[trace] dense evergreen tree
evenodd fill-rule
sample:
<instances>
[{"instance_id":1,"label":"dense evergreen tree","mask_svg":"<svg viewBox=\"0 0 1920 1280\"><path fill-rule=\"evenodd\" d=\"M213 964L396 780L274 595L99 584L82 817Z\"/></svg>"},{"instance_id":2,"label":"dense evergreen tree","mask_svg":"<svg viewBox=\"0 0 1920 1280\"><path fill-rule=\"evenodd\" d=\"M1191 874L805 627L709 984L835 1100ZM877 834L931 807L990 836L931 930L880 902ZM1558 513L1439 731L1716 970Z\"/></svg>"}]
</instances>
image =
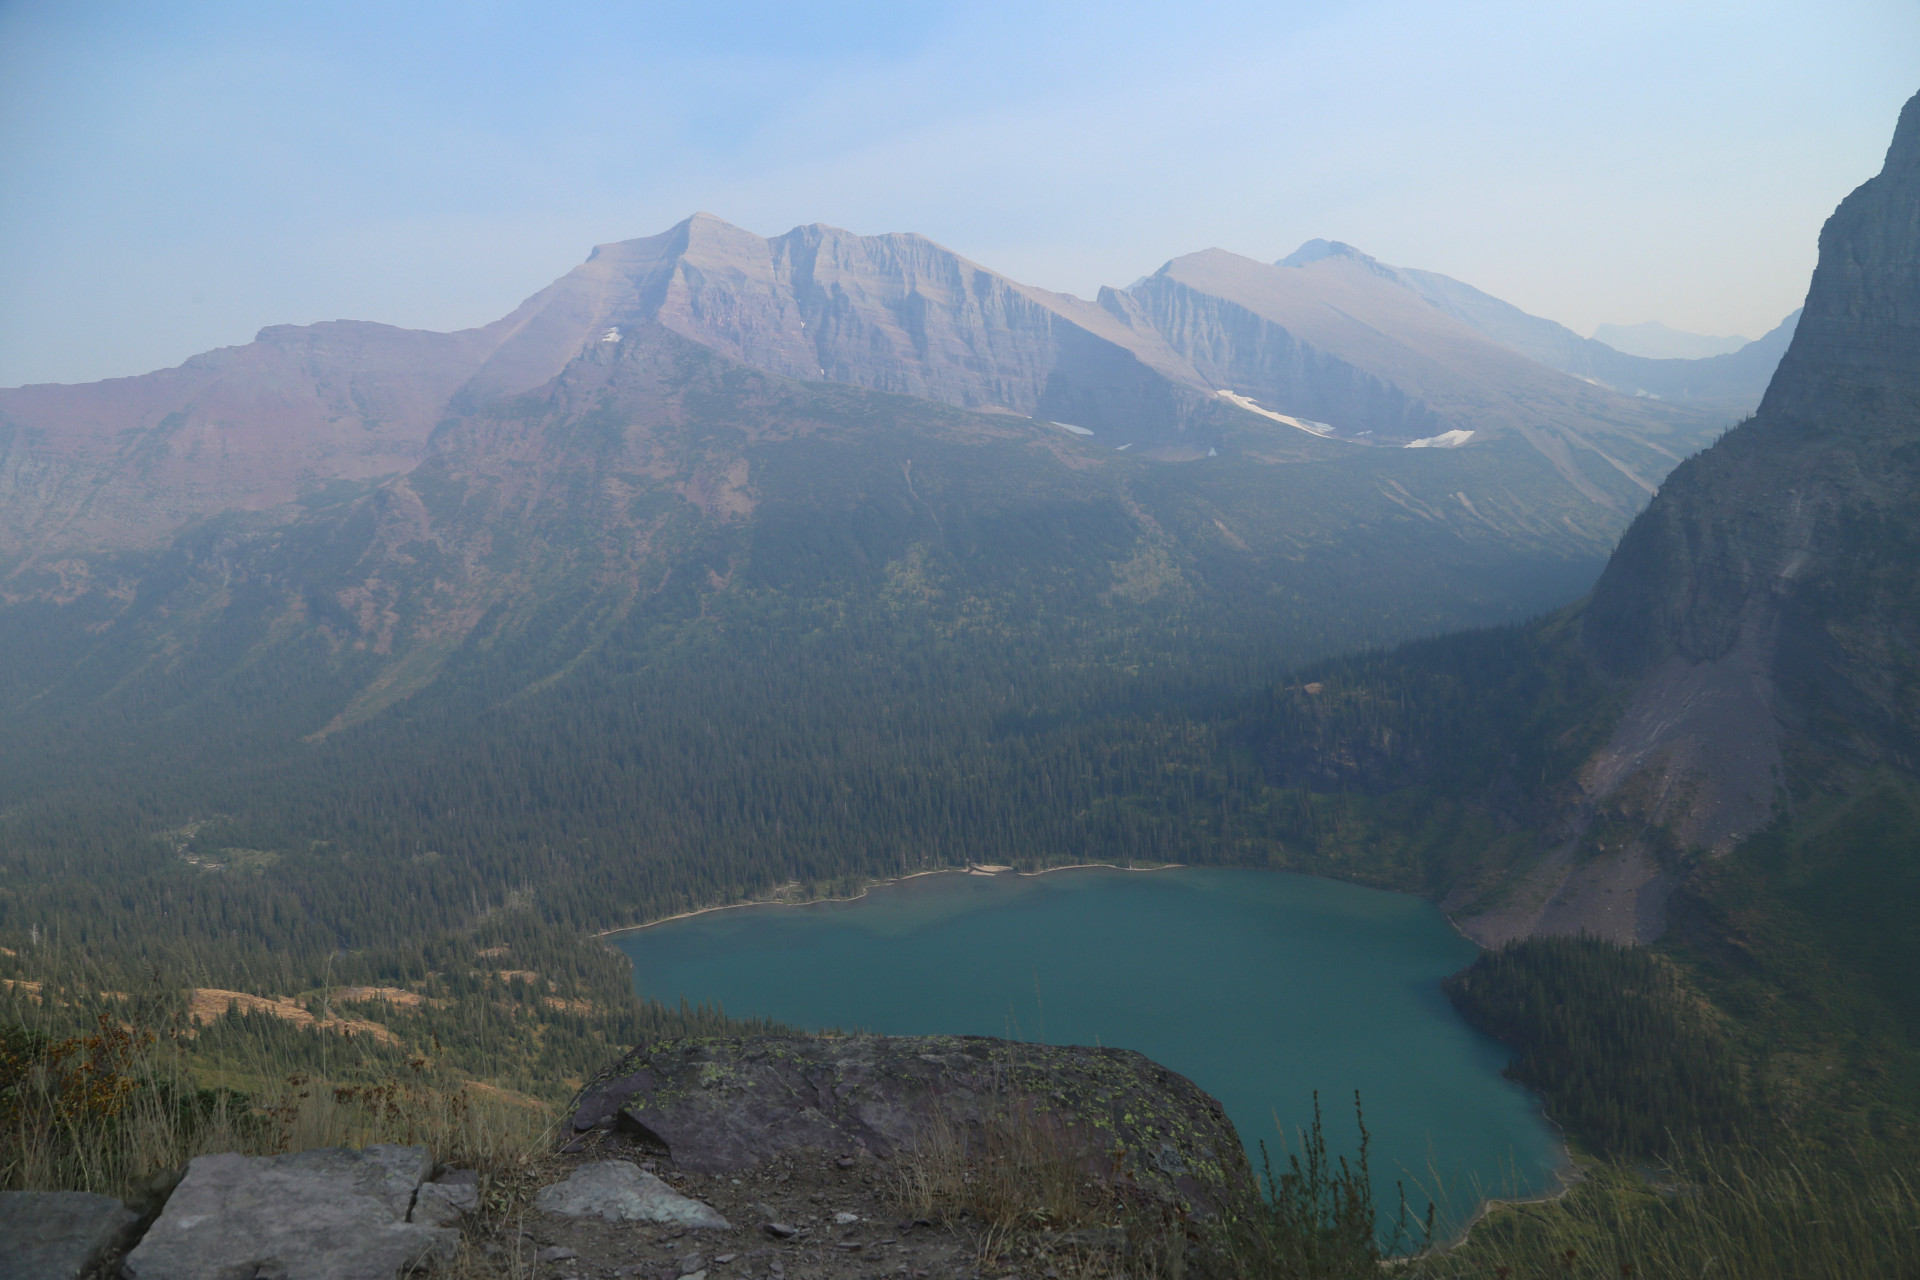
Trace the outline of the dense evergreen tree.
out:
<instances>
[{"instance_id":1,"label":"dense evergreen tree","mask_svg":"<svg viewBox=\"0 0 1920 1280\"><path fill-rule=\"evenodd\" d=\"M1653 952L1586 937L1544 937L1521 941L1482 955L1467 970L1447 980L1447 992L1469 1020L1518 1051L1509 1075L1544 1094L1550 1115L1600 1154L1657 1158L1709 1144L1756 1140L1755 1122L1732 1043L1712 1025L1696 997L1690 997L1667 960Z\"/></svg>"}]
</instances>

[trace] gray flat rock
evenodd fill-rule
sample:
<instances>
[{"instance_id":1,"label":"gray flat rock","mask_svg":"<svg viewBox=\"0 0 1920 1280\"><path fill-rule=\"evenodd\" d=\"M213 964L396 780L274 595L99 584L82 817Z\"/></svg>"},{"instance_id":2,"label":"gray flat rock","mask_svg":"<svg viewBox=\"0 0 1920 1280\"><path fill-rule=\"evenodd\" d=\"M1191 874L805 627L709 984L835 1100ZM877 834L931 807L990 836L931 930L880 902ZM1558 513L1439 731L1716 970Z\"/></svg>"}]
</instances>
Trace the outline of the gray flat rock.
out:
<instances>
[{"instance_id":1,"label":"gray flat rock","mask_svg":"<svg viewBox=\"0 0 1920 1280\"><path fill-rule=\"evenodd\" d=\"M730 1229L730 1223L712 1207L676 1192L661 1179L626 1161L611 1160L580 1166L566 1181L541 1188L534 1203L539 1210L571 1217L597 1217L609 1222L638 1221L675 1225L695 1229Z\"/></svg>"},{"instance_id":2,"label":"gray flat rock","mask_svg":"<svg viewBox=\"0 0 1920 1280\"><path fill-rule=\"evenodd\" d=\"M478 1187L474 1182L431 1182L421 1185L416 1194L410 1218L411 1222L434 1226L451 1226L457 1222L462 1213L474 1211L478 1206Z\"/></svg>"},{"instance_id":3,"label":"gray flat rock","mask_svg":"<svg viewBox=\"0 0 1920 1280\"><path fill-rule=\"evenodd\" d=\"M333 1148L312 1149L272 1158L278 1168L344 1182L360 1192L383 1200L396 1220L405 1221L416 1190L430 1176L434 1163L424 1147L377 1144L361 1149Z\"/></svg>"},{"instance_id":4,"label":"gray flat rock","mask_svg":"<svg viewBox=\"0 0 1920 1280\"><path fill-rule=\"evenodd\" d=\"M102 1195L70 1191L0 1192L0 1280L69 1280L78 1276L116 1245L137 1217L121 1202Z\"/></svg>"},{"instance_id":5,"label":"gray flat rock","mask_svg":"<svg viewBox=\"0 0 1920 1280\"><path fill-rule=\"evenodd\" d=\"M392 1280L405 1268L427 1265L450 1256L458 1236L454 1231L405 1220L416 1191L432 1167L424 1148L381 1145L362 1150L324 1149L274 1157L247 1157L231 1153L196 1157L157 1221L125 1261L129 1280L229 1280L237 1276L269 1276L276 1280Z\"/></svg>"}]
</instances>

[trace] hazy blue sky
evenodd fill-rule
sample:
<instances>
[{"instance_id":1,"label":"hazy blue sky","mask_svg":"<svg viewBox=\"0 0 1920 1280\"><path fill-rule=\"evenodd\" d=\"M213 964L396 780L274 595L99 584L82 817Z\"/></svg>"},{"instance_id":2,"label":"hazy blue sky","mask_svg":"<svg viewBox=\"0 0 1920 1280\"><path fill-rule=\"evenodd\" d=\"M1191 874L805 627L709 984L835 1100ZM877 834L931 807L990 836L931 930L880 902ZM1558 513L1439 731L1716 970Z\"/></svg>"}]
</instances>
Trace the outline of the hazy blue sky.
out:
<instances>
[{"instance_id":1,"label":"hazy blue sky","mask_svg":"<svg viewBox=\"0 0 1920 1280\"><path fill-rule=\"evenodd\" d=\"M1920 7L1911 0L1404 3L852 3L683 0L679 3L232 3L0 0L0 385L136 373L250 337L260 325L350 317L445 329L489 321L580 260L594 243L653 233L702 208L765 235L818 220L865 232L916 230L1017 279L1085 295L1212 244L1270 260L1315 235L1350 241L1386 261L1446 272L1577 329L1654 319L1697 332L1759 334L1801 300L1821 219L1880 163L1898 107L1920 84Z\"/></svg>"}]
</instances>

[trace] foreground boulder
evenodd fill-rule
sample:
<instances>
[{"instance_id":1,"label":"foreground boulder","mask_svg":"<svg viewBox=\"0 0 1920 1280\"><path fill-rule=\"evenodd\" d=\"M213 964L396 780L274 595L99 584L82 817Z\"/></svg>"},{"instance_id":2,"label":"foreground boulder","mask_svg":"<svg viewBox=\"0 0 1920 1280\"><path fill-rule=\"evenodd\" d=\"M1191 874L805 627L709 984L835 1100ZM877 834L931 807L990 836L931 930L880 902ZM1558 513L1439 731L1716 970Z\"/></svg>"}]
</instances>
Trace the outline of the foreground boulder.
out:
<instances>
[{"instance_id":1,"label":"foreground boulder","mask_svg":"<svg viewBox=\"0 0 1920 1280\"><path fill-rule=\"evenodd\" d=\"M1101 1177L1123 1192L1193 1213L1208 1214L1240 1201L1254 1186L1242 1145L1219 1103L1187 1079L1130 1050L1021 1044L983 1037L798 1036L662 1040L634 1050L591 1081L574 1106L575 1131L610 1130L659 1149L680 1169L705 1174L737 1172L790 1152L862 1153L883 1158L920 1146L936 1133L959 1135L977 1145L989 1129L1017 1123L1058 1143L1089 1175Z\"/></svg>"},{"instance_id":2,"label":"foreground boulder","mask_svg":"<svg viewBox=\"0 0 1920 1280\"><path fill-rule=\"evenodd\" d=\"M0 1192L0 1280L77 1280L117 1245L136 1221L136 1215L118 1201L105 1196L71 1191Z\"/></svg>"},{"instance_id":3,"label":"foreground boulder","mask_svg":"<svg viewBox=\"0 0 1920 1280\"><path fill-rule=\"evenodd\" d=\"M566 1181L541 1188L535 1200L536 1209L569 1217L593 1217L609 1222L644 1222L708 1230L731 1230L731 1223L712 1207L672 1190L663 1180L628 1161L610 1160L588 1164L576 1169Z\"/></svg>"},{"instance_id":4,"label":"foreground boulder","mask_svg":"<svg viewBox=\"0 0 1920 1280\"><path fill-rule=\"evenodd\" d=\"M221 1154L196 1157L159 1218L126 1259L125 1274L132 1280L231 1280L235 1277L271 1276L275 1280L391 1280L404 1271L450 1258L458 1237L455 1231L410 1221L416 1194L433 1169L426 1149L382 1144L359 1150L328 1148L272 1157Z\"/></svg>"}]
</instances>

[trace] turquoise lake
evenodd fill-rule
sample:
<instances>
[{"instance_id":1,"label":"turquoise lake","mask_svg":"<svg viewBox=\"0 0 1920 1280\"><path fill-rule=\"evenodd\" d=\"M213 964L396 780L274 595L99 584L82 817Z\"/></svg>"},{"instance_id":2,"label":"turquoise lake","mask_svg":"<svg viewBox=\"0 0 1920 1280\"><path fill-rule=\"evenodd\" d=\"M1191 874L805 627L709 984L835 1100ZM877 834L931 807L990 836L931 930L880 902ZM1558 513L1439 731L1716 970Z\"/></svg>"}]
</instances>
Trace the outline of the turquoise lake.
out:
<instances>
[{"instance_id":1,"label":"turquoise lake","mask_svg":"<svg viewBox=\"0 0 1920 1280\"><path fill-rule=\"evenodd\" d=\"M1260 870L1185 868L1150 872L1079 868L1038 876L933 874L875 888L856 901L713 911L613 937L632 960L639 993L666 1001L713 1002L735 1015L767 1015L791 1025L899 1034L966 1033L1134 1049L1186 1075L1221 1100L1257 1163L1260 1140L1281 1164L1281 1128L1291 1137L1311 1120L1313 1092L1320 1093L1330 1146L1350 1153L1357 1147L1351 1097L1359 1089L1370 1133L1376 1197L1391 1208L1398 1179L1419 1211L1438 1190L1444 1223L1460 1222L1485 1195L1535 1194L1555 1185L1563 1153L1534 1096L1500 1076L1508 1051L1466 1025L1440 991L1440 979L1470 962L1476 952L1427 901L1329 880Z\"/></svg>"}]
</instances>

